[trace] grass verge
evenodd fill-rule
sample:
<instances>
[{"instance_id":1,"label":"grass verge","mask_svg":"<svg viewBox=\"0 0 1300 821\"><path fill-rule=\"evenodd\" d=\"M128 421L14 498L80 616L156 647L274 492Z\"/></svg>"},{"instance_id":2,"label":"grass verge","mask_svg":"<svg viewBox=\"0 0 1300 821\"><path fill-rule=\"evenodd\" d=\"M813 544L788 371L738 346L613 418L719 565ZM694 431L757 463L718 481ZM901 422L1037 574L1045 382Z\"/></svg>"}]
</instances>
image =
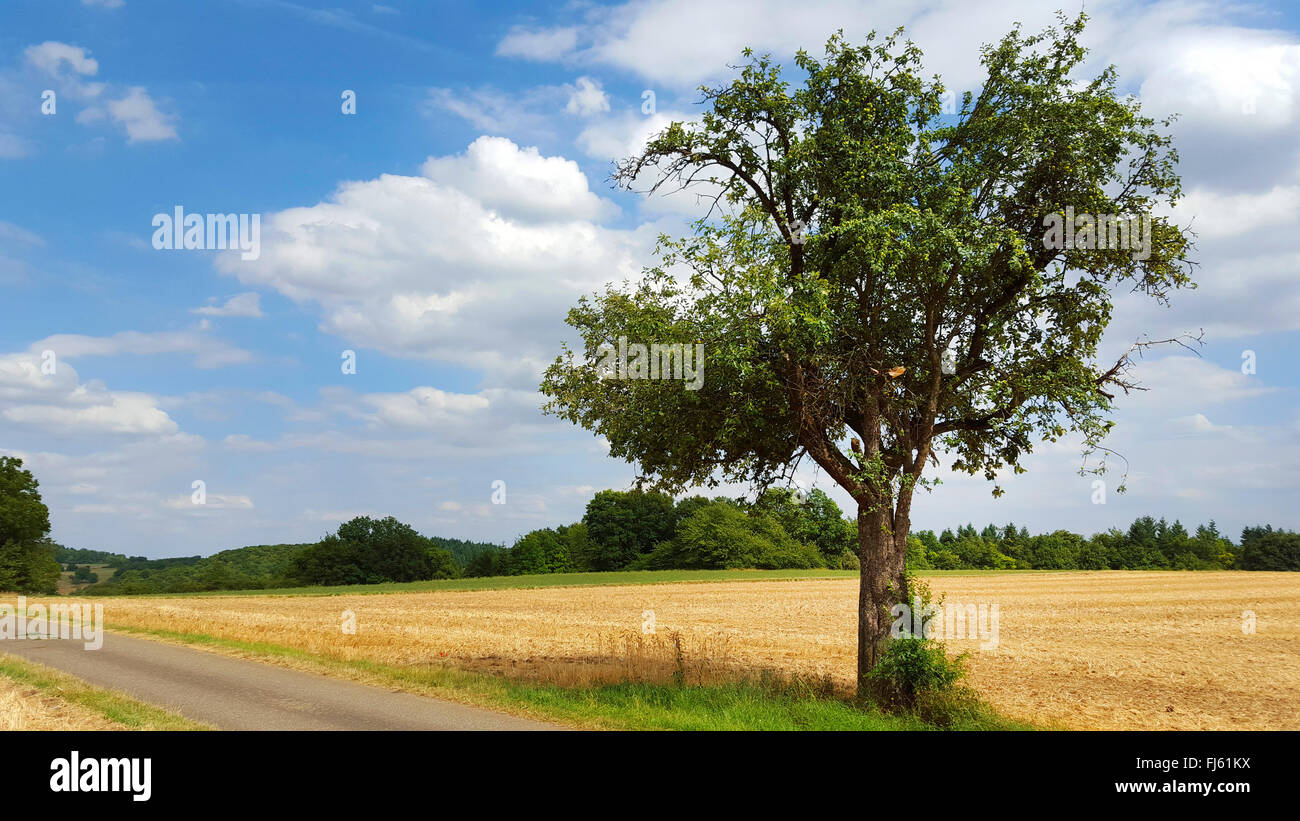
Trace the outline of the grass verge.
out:
<instances>
[{"instance_id":1,"label":"grass verge","mask_svg":"<svg viewBox=\"0 0 1300 821\"><path fill-rule=\"evenodd\" d=\"M402 667L365 660L343 660L280 645L225 639L204 634L156 629L116 627L119 631L388 688L451 700L584 729L631 730L933 730L937 727L912 717L886 714L873 707L862 709L842 700L818 696L795 683L764 676L763 680L701 686L631 683L581 687L565 687L521 681L444 666ZM1036 728L1002 718L982 707L965 713L948 730L1023 730Z\"/></svg>"},{"instance_id":2,"label":"grass verge","mask_svg":"<svg viewBox=\"0 0 1300 821\"><path fill-rule=\"evenodd\" d=\"M212 728L163 708L137 701L124 694L96 687L80 679L49 667L0 653L0 675L17 683L35 688L41 692L86 709L123 729L156 731L179 730L204 730Z\"/></svg>"}]
</instances>

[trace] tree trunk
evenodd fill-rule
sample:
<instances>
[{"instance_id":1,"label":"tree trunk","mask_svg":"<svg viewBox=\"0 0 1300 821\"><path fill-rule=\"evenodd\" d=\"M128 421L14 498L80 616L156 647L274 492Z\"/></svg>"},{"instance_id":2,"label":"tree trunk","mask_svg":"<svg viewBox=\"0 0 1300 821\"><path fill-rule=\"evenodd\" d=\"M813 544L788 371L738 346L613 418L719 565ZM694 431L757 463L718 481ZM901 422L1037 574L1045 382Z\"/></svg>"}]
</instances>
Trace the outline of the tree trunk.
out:
<instances>
[{"instance_id":1,"label":"tree trunk","mask_svg":"<svg viewBox=\"0 0 1300 821\"><path fill-rule=\"evenodd\" d=\"M889 640L893 617L891 608L906 598L905 559L907 524L905 517L902 528L889 529L890 510L869 511L859 506L858 527L860 571L857 682L858 697L867 697L866 675L878 662Z\"/></svg>"}]
</instances>

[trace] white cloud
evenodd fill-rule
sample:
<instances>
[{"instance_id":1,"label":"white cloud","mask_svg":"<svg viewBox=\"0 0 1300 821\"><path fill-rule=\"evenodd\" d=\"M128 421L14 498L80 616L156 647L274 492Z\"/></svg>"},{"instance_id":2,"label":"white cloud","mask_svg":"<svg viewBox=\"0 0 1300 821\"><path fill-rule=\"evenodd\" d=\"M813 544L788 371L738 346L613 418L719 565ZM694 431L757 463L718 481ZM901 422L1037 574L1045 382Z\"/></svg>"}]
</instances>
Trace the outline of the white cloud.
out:
<instances>
[{"instance_id":1,"label":"white cloud","mask_svg":"<svg viewBox=\"0 0 1300 821\"><path fill-rule=\"evenodd\" d=\"M1215 433L1222 433L1233 430L1232 426L1214 424L1204 414L1197 413L1186 416L1178 417L1170 420L1170 429L1177 432L1183 432L1193 435L1199 435Z\"/></svg>"},{"instance_id":2,"label":"white cloud","mask_svg":"<svg viewBox=\"0 0 1300 821\"><path fill-rule=\"evenodd\" d=\"M431 88L426 99L426 110L432 117L443 111L452 113L486 134L530 141L552 140L557 137L557 113L581 117L591 117L610 110L610 99L599 82L589 77L581 77L571 84L534 86L520 91L506 91L491 85L457 91L446 88Z\"/></svg>"},{"instance_id":3,"label":"white cloud","mask_svg":"<svg viewBox=\"0 0 1300 821\"><path fill-rule=\"evenodd\" d=\"M190 354L194 356L194 364L200 368L216 368L253 361L254 357L252 353L207 335L189 331L151 332L125 331L105 337L70 334L56 334L33 343L29 350L36 355L45 350L52 350L59 359L95 356Z\"/></svg>"},{"instance_id":4,"label":"white cloud","mask_svg":"<svg viewBox=\"0 0 1300 821\"><path fill-rule=\"evenodd\" d=\"M127 134L129 143L169 140L178 138L174 123L175 117L161 113L143 87L136 86L131 88L125 97L107 103L107 112L114 122L123 127Z\"/></svg>"},{"instance_id":5,"label":"white cloud","mask_svg":"<svg viewBox=\"0 0 1300 821\"><path fill-rule=\"evenodd\" d=\"M564 335L563 318L577 296L610 281L638 275L660 227L648 223L632 231L603 228L594 219L614 213L612 207L593 194L576 163L519 147L508 140L481 138L464 155L430 159L421 178L393 175L343 184L328 201L271 214L264 220L261 259L251 263L216 259L217 267L246 283L271 286L295 301L320 305L323 329L357 344L397 355L425 357L487 369L496 384L532 384Z\"/></svg>"},{"instance_id":6,"label":"white cloud","mask_svg":"<svg viewBox=\"0 0 1300 821\"><path fill-rule=\"evenodd\" d=\"M1194 189L1180 201L1174 213L1178 224L1191 227L1202 241L1246 235L1261 231L1285 228L1288 239L1300 213L1300 185L1277 185L1263 192L1223 193L1205 189Z\"/></svg>"},{"instance_id":7,"label":"white cloud","mask_svg":"<svg viewBox=\"0 0 1300 821\"><path fill-rule=\"evenodd\" d=\"M570 96L565 108L566 112L583 116L590 116L610 110L609 99L599 82L588 77L580 77L576 80L574 90Z\"/></svg>"},{"instance_id":8,"label":"white cloud","mask_svg":"<svg viewBox=\"0 0 1300 821\"><path fill-rule=\"evenodd\" d=\"M81 383L76 371L64 361L50 360L36 353L0 355L0 418L13 425L62 434L170 434L178 432L177 424L158 405L158 400L150 394L110 390L97 380Z\"/></svg>"},{"instance_id":9,"label":"white cloud","mask_svg":"<svg viewBox=\"0 0 1300 821\"><path fill-rule=\"evenodd\" d=\"M651 115L641 115L638 109L598 120L585 127L574 142L591 158L603 160L619 160L639 153L649 139L660 132L674 121L690 121L689 117L680 113L669 111L657 112Z\"/></svg>"},{"instance_id":10,"label":"white cloud","mask_svg":"<svg viewBox=\"0 0 1300 821\"><path fill-rule=\"evenodd\" d=\"M124 0L81 0L83 6L94 6L107 9L115 9L123 7L125 4Z\"/></svg>"},{"instance_id":11,"label":"white cloud","mask_svg":"<svg viewBox=\"0 0 1300 821\"><path fill-rule=\"evenodd\" d=\"M411 428L426 428L454 421L465 421L478 412L486 410L491 403L484 395L455 394L431 387L418 387L404 393L370 394L362 397L361 402L373 409L373 413L365 414L370 420L388 427Z\"/></svg>"},{"instance_id":12,"label":"white cloud","mask_svg":"<svg viewBox=\"0 0 1300 821\"><path fill-rule=\"evenodd\" d=\"M144 86L120 87L110 83L88 79L99 75L100 65L83 47L51 40L26 47L21 66L0 73L0 117L21 126L0 134L0 157L29 154L32 134L23 134L23 128L31 132L33 119L40 116L37 106L30 104L31 87L54 91L59 114L63 115L69 105L84 104L73 116L73 120L82 125L92 126L102 123L111 123L121 128L130 143L178 139L176 115L160 110Z\"/></svg>"},{"instance_id":13,"label":"white cloud","mask_svg":"<svg viewBox=\"0 0 1300 821\"><path fill-rule=\"evenodd\" d=\"M63 407L51 405L10 405L0 410L0 414L7 422L63 433L86 434L160 434L177 432L177 426L165 412L156 407L154 396L139 393L94 391L82 389L72 397L94 403L78 407ZM99 403L100 395L105 401Z\"/></svg>"},{"instance_id":14,"label":"white cloud","mask_svg":"<svg viewBox=\"0 0 1300 821\"><path fill-rule=\"evenodd\" d=\"M546 61L562 59L575 49L578 38L578 29L574 27L561 27L538 29L515 27L498 43L496 55Z\"/></svg>"},{"instance_id":15,"label":"white cloud","mask_svg":"<svg viewBox=\"0 0 1300 821\"><path fill-rule=\"evenodd\" d=\"M618 214L617 206L590 191L587 179L575 162L559 157L543 157L535 147L519 147L508 139L496 137L480 137L469 146L465 154L453 157L429 158L421 168L424 176L472 197L485 206L507 217L536 222L587 220L598 220Z\"/></svg>"},{"instance_id":16,"label":"white cloud","mask_svg":"<svg viewBox=\"0 0 1300 821\"><path fill-rule=\"evenodd\" d=\"M209 305L191 309L191 313L220 317L243 317L258 318L263 316L260 307L260 295L255 292L246 292L230 297L223 305Z\"/></svg>"},{"instance_id":17,"label":"white cloud","mask_svg":"<svg viewBox=\"0 0 1300 821\"><path fill-rule=\"evenodd\" d=\"M99 65L96 60L88 56L84 48L55 41L46 41L38 45L29 46L23 53L27 63L51 75L57 75L65 65L78 75L91 76L98 74Z\"/></svg>"}]
</instances>

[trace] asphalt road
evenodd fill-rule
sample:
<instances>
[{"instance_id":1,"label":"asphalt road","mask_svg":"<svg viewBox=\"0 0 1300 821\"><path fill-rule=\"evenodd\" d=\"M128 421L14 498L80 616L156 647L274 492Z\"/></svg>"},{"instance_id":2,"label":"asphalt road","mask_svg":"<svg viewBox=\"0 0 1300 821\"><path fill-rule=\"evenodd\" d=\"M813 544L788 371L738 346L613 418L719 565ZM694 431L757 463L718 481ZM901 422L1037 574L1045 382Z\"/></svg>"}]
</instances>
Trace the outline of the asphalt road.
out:
<instances>
[{"instance_id":1,"label":"asphalt road","mask_svg":"<svg viewBox=\"0 0 1300 821\"><path fill-rule=\"evenodd\" d=\"M80 640L0 640L0 651L59 669L98 686L121 691L138 700L173 709L187 717L226 730L559 730L563 727L419 695L403 693L184 647L107 632L100 650L86 650Z\"/></svg>"}]
</instances>

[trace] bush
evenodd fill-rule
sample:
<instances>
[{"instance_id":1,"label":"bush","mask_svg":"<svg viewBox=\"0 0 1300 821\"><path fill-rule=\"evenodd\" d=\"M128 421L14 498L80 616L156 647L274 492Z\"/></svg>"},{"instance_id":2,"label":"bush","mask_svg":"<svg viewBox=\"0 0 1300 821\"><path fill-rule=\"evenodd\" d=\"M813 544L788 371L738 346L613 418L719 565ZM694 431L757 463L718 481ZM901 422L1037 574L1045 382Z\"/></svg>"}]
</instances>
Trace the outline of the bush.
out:
<instances>
[{"instance_id":1,"label":"bush","mask_svg":"<svg viewBox=\"0 0 1300 821\"><path fill-rule=\"evenodd\" d=\"M961 569L963 566L961 559L957 554L949 550L944 549L934 553L929 557L931 565L935 569Z\"/></svg>"},{"instance_id":2,"label":"bush","mask_svg":"<svg viewBox=\"0 0 1300 821\"><path fill-rule=\"evenodd\" d=\"M935 712L934 707L961 698L957 684L966 676L965 653L952 660L947 656L943 643L937 640L912 637L904 637L890 641L880 662L868 674L868 679L881 705L887 709L916 713L920 707L929 706L928 712Z\"/></svg>"}]
</instances>

